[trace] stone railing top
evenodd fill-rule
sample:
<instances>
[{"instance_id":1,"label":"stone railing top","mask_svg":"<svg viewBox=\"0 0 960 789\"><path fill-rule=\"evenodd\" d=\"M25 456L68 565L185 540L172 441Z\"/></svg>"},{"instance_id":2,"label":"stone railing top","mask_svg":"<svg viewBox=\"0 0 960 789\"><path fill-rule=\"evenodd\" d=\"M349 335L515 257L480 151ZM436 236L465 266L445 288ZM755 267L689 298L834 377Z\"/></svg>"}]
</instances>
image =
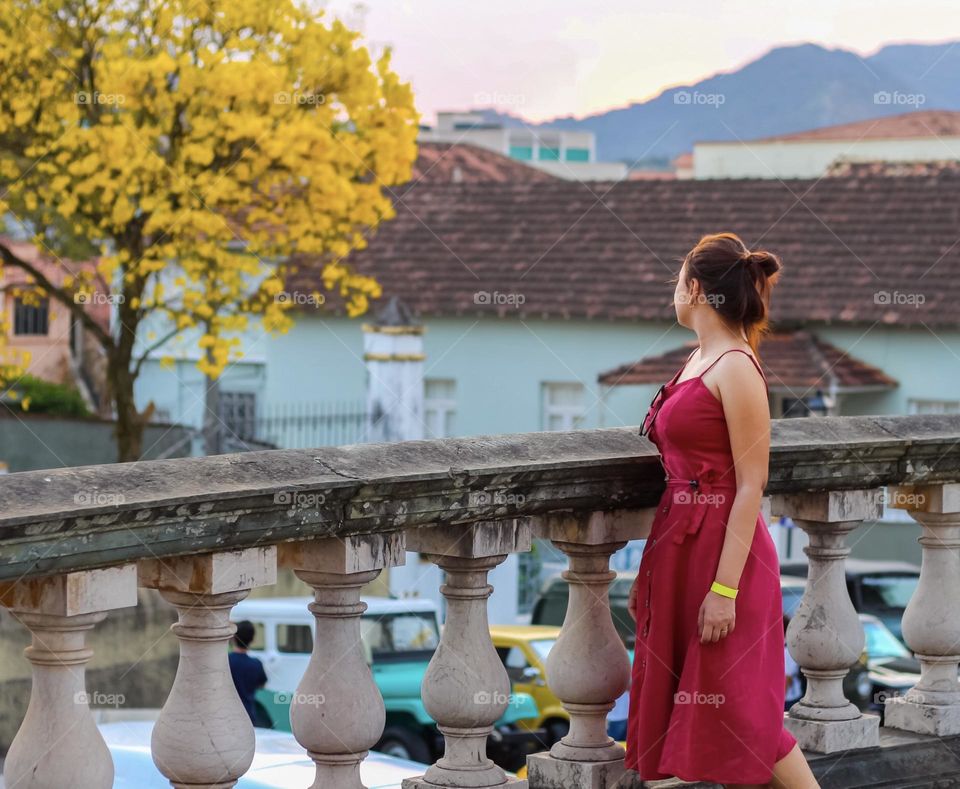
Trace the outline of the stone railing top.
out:
<instances>
[{"instance_id":1,"label":"stone railing top","mask_svg":"<svg viewBox=\"0 0 960 789\"><path fill-rule=\"evenodd\" d=\"M648 507L654 505L663 488L663 475L655 448L632 427L559 433L533 433L303 450L280 450L208 457L57 469L0 476L0 580L113 565L128 561L271 544L308 537L369 532L432 524L453 524L554 512ZM768 493L879 487L889 483L930 483L960 480L960 416L807 418L774 421Z\"/></svg>"}]
</instances>

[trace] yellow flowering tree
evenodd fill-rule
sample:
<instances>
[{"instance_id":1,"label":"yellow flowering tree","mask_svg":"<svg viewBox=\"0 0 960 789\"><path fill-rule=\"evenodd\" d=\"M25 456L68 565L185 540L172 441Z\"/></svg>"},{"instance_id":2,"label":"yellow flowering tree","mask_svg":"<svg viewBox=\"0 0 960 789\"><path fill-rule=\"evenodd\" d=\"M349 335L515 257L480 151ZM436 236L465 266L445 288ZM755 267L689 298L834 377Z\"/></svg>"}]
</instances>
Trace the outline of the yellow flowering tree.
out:
<instances>
[{"instance_id":1,"label":"yellow flowering tree","mask_svg":"<svg viewBox=\"0 0 960 789\"><path fill-rule=\"evenodd\" d=\"M238 353L236 336L256 320L269 331L284 332L290 325L293 300L282 298L292 256L324 261L320 274L325 286L342 294L349 315L362 314L378 286L343 262L346 254L364 245L365 232L393 215L392 203L384 188L408 180L416 151L417 117L410 88L391 70L389 51L374 62L356 34L338 21L290 0L8 0L0 5L0 209L34 233L35 242L56 258L85 248L96 255L97 267L65 277L60 285L1 243L2 264L26 270L33 288L71 311L105 351L121 460L139 458L146 415L136 409L133 386L145 359L179 333L199 337L202 371L215 379ZM117 318L113 330L100 326L84 308L84 295L107 288Z\"/></svg>"}]
</instances>

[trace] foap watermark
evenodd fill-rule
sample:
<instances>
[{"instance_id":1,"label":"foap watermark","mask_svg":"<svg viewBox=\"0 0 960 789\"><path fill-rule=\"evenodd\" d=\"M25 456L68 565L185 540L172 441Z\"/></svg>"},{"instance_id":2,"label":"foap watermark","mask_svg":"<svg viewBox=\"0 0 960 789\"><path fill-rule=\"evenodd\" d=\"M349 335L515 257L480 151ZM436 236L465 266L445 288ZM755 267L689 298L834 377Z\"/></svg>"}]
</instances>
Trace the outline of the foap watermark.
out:
<instances>
[{"instance_id":1,"label":"foap watermark","mask_svg":"<svg viewBox=\"0 0 960 789\"><path fill-rule=\"evenodd\" d=\"M278 705L288 705L295 704L299 706L307 706L318 707L325 704L325 694L319 694L303 693L299 691L281 692L274 693L274 702Z\"/></svg>"},{"instance_id":2,"label":"foap watermark","mask_svg":"<svg viewBox=\"0 0 960 789\"><path fill-rule=\"evenodd\" d=\"M912 687L903 692L893 689L886 689L876 692L873 697L874 703L880 705L903 703L924 704L929 703L929 699L927 699L925 694Z\"/></svg>"},{"instance_id":3,"label":"foap watermark","mask_svg":"<svg viewBox=\"0 0 960 789\"><path fill-rule=\"evenodd\" d=\"M896 291L878 291L874 293L874 303L878 305L895 306L911 306L918 309L924 304L926 299L924 293L915 293Z\"/></svg>"},{"instance_id":4,"label":"foap watermark","mask_svg":"<svg viewBox=\"0 0 960 789\"><path fill-rule=\"evenodd\" d=\"M926 103L926 98L925 94L919 93L906 93L899 91L879 91L874 94L874 104L879 105L904 106L919 107Z\"/></svg>"},{"instance_id":5,"label":"foap watermark","mask_svg":"<svg viewBox=\"0 0 960 789\"><path fill-rule=\"evenodd\" d=\"M75 304L82 305L106 305L123 304L125 299L124 294L114 294L95 291L93 292L78 292L74 294L73 299Z\"/></svg>"},{"instance_id":6,"label":"foap watermark","mask_svg":"<svg viewBox=\"0 0 960 789\"><path fill-rule=\"evenodd\" d=\"M318 507L324 504L326 500L325 494L319 493L299 491L280 491L274 494L274 503L278 505L285 506L291 509L309 509Z\"/></svg>"},{"instance_id":7,"label":"foap watermark","mask_svg":"<svg viewBox=\"0 0 960 789\"><path fill-rule=\"evenodd\" d=\"M74 96L74 100L77 105L108 105L117 106L122 105L126 102L126 98L124 94L114 93L102 93L98 91L79 91Z\"/></svg>"},{"instance_id":8,"label":"foap watermark","mask_svg":"<svg viewBox=\"0 0 960 789\"><path fill-rule=\"evenodd\" d=\"M299 105L303 106L310 105L324 105L326 101L325 95L321 93L305 93L298 91L281 91L274 94L274 103L281 105Z\"/></svg>"},{"instance_id":9,"label":"foap watermark","mask_svg":"<svg viewBox=\"0 0 960 789\"><path fill-rule=\"evenodd\" d=\"M878 492L879 494L881 503L886 506L898 509L915 510L920 510L925 507L927 500L927 496L923 493L912 490L908 488L884 488Z\"/></svg>"},{"instance_id":10,"label":"foap watermark","mask_svg":"<svg viewBox=\"0 0 960 789\"><path fill-rule=\"evenodd\" d=\"M725 698L724 694L718 693L704 693L697 691L680 691L674 694L674 703L678 705L681 704L692 704L718 707L725 703Z\"/></svg>"},{"instance_id":11,"label":"foap watermark","mask_svg":"<svg viewBox=\"0 0 960 789\"><path fill-rule=\"evenodd\" d=\"M109 707L118 708L125 704L125 695L120 693L107 693L97 690L91 692L85 691L78 691L74 696L74 703L91 707Z\"/></svg>"},{"instance_id":12,"label":"foap watermark","mask_svg":"<svg viewBox=\"0 0 960 789\"><path fill-rule=\"evenodd\" d=\"M525 303L526 299L525 295L521 293L507 293L496 291L491 292L483 291L477 291L473 295L474 304L484 306L503 306L520 307Z\"/></svg>"},{"instance_id":13,"label":"foap watermark","mask_svg":"<svg viewBox=\"0 0 960 789\"><path fill-rule=\"evenodd\" d=\"M525 94L481 91L474 94L473 105L482 107L509 106L517 107L526 104L526 99Z\"/></svg>"},{"instance_id":14,"label":"foap watermark","mask_svg":"<svg viewBox=\"0 0 960 789\"><path fill-rule=\"evenodd\" d=\"M124 504L126 500L124 495L119 493L111 493L99 491L80 491L75 493L73 499L75 504L85 506L116 506Z\"/></svg>"},{"instance_id":15,"label":"foap watermark","mask_svg":"<svg viewBox=\"0 0 960 789\"><path fill-rule=\"evenodd\" d=\"M686 293L679 293L676 298L678 303L683 304L708 304L716 308L725 303L725 294L711 294L699 293L695 295Z\"/></svg>"},{"instance_id":16,"label":"foap watermark","mask_svg":"<svg viewBox=\"0 0 960 789\"><path fill-rule=\"evenodd\" d=\"M322 306L325 302L325 296L320 293L304 293L296 291L291 292L283 291L275 295L275 302L283 304L288 304L292 306L310 306L317 307Z\"/></svg>"},{"instance_id":17,"label":"foap watermark","mask_svg":"<svg viewBox=\"0 0 960 789\"><path fill-rule=\"evenodd\" d=\"M491 506L522 506L526 500L526 496L520 493L507 492L503 491L474 491L469 494L469 507L476 508Z\"/></svg>"},{"instance_id":18,"label":"foap watermark","mask_svg":"<svg viewBox=\"0 0 960 789\"><path fill-rule=\"evenodd\" d=\"M504 694L498 691L493 692L482 690L474 693L473 699L475 704L489 705L512 704L515 696L511 693Z\"/></svg>"},{"instance_id":19,"label":"foap watermark","mask_svg":"<svg viewBox=\"0 0 960 789\"><path fill-rule=\"evenodd\" d=\"M681 504L705 504L711 506L719 506L725 503L727 499L726 494L722 493L707 493L692 489L690 490L679 490L674 493L673 498L674 503Z\"/></svg>"},{"instance_id":20,"label":"foap watermark","mask_svg":"<svg viewBox=\"0 0 960 789\"><path fill-rule=\"evenodd\" d=\"M721 93L706 93L698 91L690 91L682 90L674 93L673 98L674 105L705 106L709 106L718 108L726 102L725 94Z\"/></svg>"}]
</instances>

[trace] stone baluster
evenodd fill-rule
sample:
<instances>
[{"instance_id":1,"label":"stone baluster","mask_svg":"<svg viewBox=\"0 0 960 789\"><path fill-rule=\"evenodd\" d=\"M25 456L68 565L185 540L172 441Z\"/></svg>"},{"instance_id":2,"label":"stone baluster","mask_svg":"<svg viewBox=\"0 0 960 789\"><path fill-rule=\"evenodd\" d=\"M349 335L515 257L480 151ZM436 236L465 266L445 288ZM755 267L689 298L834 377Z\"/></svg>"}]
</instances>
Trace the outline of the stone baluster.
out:
<instances>
[{"instance_id":1,"label":"stone baluster","mask_svg":"<svg viewBox=\"0 0 960 789\"><path fill-rule=\"evenodd\" d=\"M879 715L864 714L844 696L842 683L850 668L859 658L864 647L864 631L847 589L844 560L851 550L845 544L846 536L864 520L881 518L882 498L879 490L850 490L781 495L772 498L772 512L790 517L808 536L809 544L804 550L809 560L807 584L799 606L788 627L787 640L789 651L800 667L808 682L805 696L791 707L785 723L803 750L825 753L879 745Z\"/></svg>"},{"instance_id":2,"label":"stone baluster","mask_svg":"<svg viewBox=\"0 0 960 789\"><path fill-rule=\"evenodd\" d=\"M958 681L958 664L960 660L960 613L956 602L960 597L960 483L910 488L903 487L890 489L890 506L907 510L922 527L922 557L919 583L905 610L902 620L902 630L905 642L921 662L921 679L904 697L888 699L885 705L885 726L939 737L960 734L960 685Z\"/></svg>"},{"instance_id":3,"label":"stone baluster","mask_svg":"<svg viewBox=\"0 0 960 789\"><path fill-rule=\"evenodd\" d=\"M524 787L528 783L509 777L486 756L486 742L495 722L502 716L509 703L511 684L505 668L493 645L489 631L486 603L493 589L487 582L488 572L505 560L508 554L529 551L531 546L531 527L527 520L506 520L451 526L419 528L407 531L407 549L425 554L446 573L446 581L440 589L447 603L447 614L439 645L427 669L422 686L422 698L427 712L436 720L445 742L445 754L421 777L403 780L403 789L434 789L438 787L470 787L474 789L506 786Z\"/></svg>"},{"instance_id":4,"label":"stone baluster","mask_svg":"<svg viewBox=\"0 0 960 789\"><path fill-rule=\"evenodd\" d=\"M0 584L0 604L31 631L33 641L24 653L32 665L32 688L26 715L8 751L4 767L5 786L18 789L45 789L73 786L89 789L111 789L114 781L114 769L110 753L97 728L89 708L84 669L94 652L85 645L87 632L106 617L108 611L137 604L137 566L130 564L106 569L66 573L56 576Z\"/></svg>"},{"instance_id":5,"label":"stone baluster","mask_svg":"<svg viewBox=\"0 0 960 789\"><path fill-rule=\"evenodd\" d=\"M314 602L308 605L317 622L310 661L291 702L290 715L293 734L316 764L316 777L311 789L365 789L359 774L360 763L383 733L385 719L384 703L367 662L361 638L361 616L368 606L359 598L362 587L377 577L383 568L403 564L405 555L403 532L386 532L342 538L334 537L282 544L279 553L280 565L292 568L297 576L314 590Z\"/></svg>"},{"instance_id":6,"label":"stone baluster","mask_svg":"<svg viewBox=\"0 0 960 789\"><path fill-rule=\"evenodd\" d=\"M536 526L537 536L549 539L569 557L569 569L562 574L569 585L569 601L560 636L548 656L546 665L547 683L570 715L570 731L546 753L528 756L528 775L531 789L563 786L572 789L605 789L619 785L624 773L624 749L607 735L606 717L618 698L629 687L630 673L629 656L614 626L609 601L609 585L616 575L609 568L610 556L630 540L644 537L649 532L654 510L621 510L573 515L552 515L540 518Z\"/></svg>"},{"instance_id":7,"label":"stone baluster","mask_svg":"<svg viewBox=\"0 0 960 789\"><path fill-rule=\"evenodd\" d=\"M255 740L252 723L233 685L228 662L228 642L237 629L230 621L231 609L255 587L276 583L276 547L262 547L200 555L139 561L139 585L155 589L178 610L178 622L171 626L180 643L180 657L176 677L152 733L152 756L157 767L176 789L229 789L248 770L254 756Z\"/></svg>"}]
</instances>

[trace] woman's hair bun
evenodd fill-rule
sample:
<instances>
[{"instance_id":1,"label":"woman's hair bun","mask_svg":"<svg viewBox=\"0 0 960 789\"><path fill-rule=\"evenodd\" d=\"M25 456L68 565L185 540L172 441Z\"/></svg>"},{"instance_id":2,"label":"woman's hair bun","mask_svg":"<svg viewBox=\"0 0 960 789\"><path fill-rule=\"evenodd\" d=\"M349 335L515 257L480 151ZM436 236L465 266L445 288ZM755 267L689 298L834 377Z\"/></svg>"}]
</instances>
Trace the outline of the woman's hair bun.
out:
<instances>
[{"instance_id":1,"label":"woman's hair bun","mask_svg":"<svg viewBox=\"0 0 960 789\"><path fill-rule=\"evenodd\" d=\"M781 264L778 257L769 252L765 251L749 251L741 257L743 264L749 267L769 278L778 272L781 268Z\"/></svg>"}]
</instances>

